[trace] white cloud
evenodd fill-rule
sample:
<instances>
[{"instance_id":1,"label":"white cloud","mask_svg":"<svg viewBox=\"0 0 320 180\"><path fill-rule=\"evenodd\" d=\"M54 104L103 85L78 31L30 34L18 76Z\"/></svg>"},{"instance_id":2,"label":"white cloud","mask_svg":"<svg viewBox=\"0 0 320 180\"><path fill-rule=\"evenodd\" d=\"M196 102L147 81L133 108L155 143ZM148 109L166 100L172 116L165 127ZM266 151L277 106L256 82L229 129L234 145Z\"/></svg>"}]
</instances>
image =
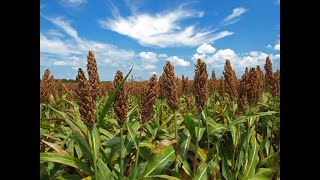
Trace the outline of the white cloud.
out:
<instances>
[{"instance_id":1,"label":"white cloud","mask_svg":"<svg viewBox=\"0 0 320 180\"><path fill-rule=\"evenodd\" d=\"M201 54L195 53L192 58L192 62L196 63L197 59L199 58L206 62L209 67L214 67L219 69L222 70L224 66L225 62L226 59L230 60L231 66L235 69L241 70L246 67L254 67L258 65L263 66L267 57L269 56L271 60L276 60L280 59L280 54L272 55L274 54L267 54L263 52L259 51L252 51L248 53L243 53L241 54L246 56L240 56L236 54L233 50L228 48L229 49L222 49L211 55Z\"/></svg>"},{"instance_id":2,"label":"white cloud","mask_svg":"<svg viewBox=\"0 0 320 180\"><path fill-rule=\"evenodd\" d=\"M180 66L185 67L190 65L190 62L184 60L176 56L172 56L167 59L167 60L171 62L174 66Z\"/></svg>"},{"instance_id":3,"label":"white cloud","mask_svg":"<svg viewBox=\"0 0 320 180\"><path fill-rule=\"evenodd\" d=\"M145 13L139 14L137 13L127 17L121 17L119 14L115 13L114 17L106 20L98 20L101 27L118 33L132 38L136 40L142 45L159 47L163 48L167 47L186 46L197 46L205 42L211 42L233 34L233 32L225 31L217 33L213 33L213 30L201 29L193 25L185 27L181 25L181 21L185 19L192 18L201 18L203 15L203 13L192 10L185 10L181 8L176 9L176 10L153 14L149 14Z\"/></svg>"},{"instance_id":4,"label":"white cloud","mask_svg":"<svg viewBox=\"0 0 320 180\"><path fill-rule=\"evenodd\" d=\"M156 66L151 64L146 64L148 65L144 65L143 68L146 69L156 69L157 67Z\"/></svg>"},{"instance_id":5,"label":"white cloud","mask_svg":"<svg viewBox=\"0 0 320 180\"><path fill-rule=\"evenodd\" d=\"M60 39L55 38L53 39L49 39L41 33L40 34L40 52L45 53L50 53L60 55L79 54L81 54L81 52L75 49L73 44L66 42L65 42Z\"/></svg>"},{"instance_id":6,"label":"white cloud","mask_svg":"<svg viewBox=\"0 0 320 180\"><path fill-rule=\"evenodd\" d=\"M140 59L144 62L150 63L154 63L158 61L157 56L157 54L153 52L140 52L139 55Z\"/></svg>"},{"instance_id":7,"label":"white cloud","mask_svg":"<svg viewBox=\"0 0 320 180\"><path fill-rule=\"evenodd\" d=\"M204 43L196 49L197 53L203 54L204 53L214 53L216 50L214 47L209 44L205 43Z\"/></svg>"},{"instance_id":8,"label":"white cloud","mask_svg":"<svg viewBox=\"0 0 320 180\"><path fill-rule=\"evenodd\" d=\"M44 55L40 56L41 63L44 61L51 61L51 63L47 63L54 65L52 62L54 60L65 61L69 65L75 65L78 63L74 63L72 58L79 58L79 61L84 62L81 64L85 64L86 60L86 56L89 50L93 51L97 60L98 65L106 64L114 67L121 66L125 66L129 63L133 61L135 55L134 51L121 49L114 45L95 41L89 40L79 37L78 32L71 26L69 21L67 21L60 17L56 18L49 18L41 15L55 25L63 30L64 34L62 35L67 35L72 38L68 38L67 36L55 36L49 33L47 37L44 34L40 33L40 53L56 57L52 58L45 58Z\"/></svg>"},{"instance_id":9,"label":"white cloud","mask_svg":"<svg viewBox=\"0 0 320 180\"><path fill-rule=\"evenodd\" d=\"M50 18L43 16L44 17L50 21L50 22L63 29L67 34L73 38L78 41L82 41L78 36L78 34L76 30L71 27L70 22L67 22L69 21L63 19L62 17Z\"/></svg>"},{"instance_id":10,"label":"white cloud","mask_svg":"<svg viewBox=\"0 0 320 180\"><path fill-rule=\"evenodd\" d=\"M270 44L268 44L266 48L271 49L272 49L272 45Z\"/></svg>"},{"instance_id":11,"label":"white cloud","mask_svg":"<svg viewBox=\"0 0 320 180\"><path fill-rule=\"evenodd\" d=\"M65 66L68 64L64 61L55 61L53 64L57 66Z\"/></svg>"},{"instance_id":12,"label":"white cloud","mask_svg":"<svg viewBox=\"0 0 320 180\"><path fill-rule=\"evenodd\" d=\"M163 58L165 58L169 56L166 54L158 54L158 57Z\"/></svg>"},{"instance_id":13,"label":"white cloud","mask_svg":"<svg viewBox=\"0 0 320 180\"><path fill-rule=\"evenodd\" d=\"M61 0L60 3L61 4L66 6L70 6L75 7L79 6L87 2L85 1L87 0Z\"/></svg>"},{"instance_id":14,"label":"white cloud","mask_svg":"<svg viewBox=\"0 0 320 180\"><path fill-rule=\"evenodd\" d=\"M238 17L247 11L248 10L242 7L239 7L234 9L233 10L232 14L231 14L224 19L224 22L228 24L230 24L235 22L238 21L234 19Z\"/></svg>"},{"instance_id":15,"label":"white cloud","mask_svg":"<svg viewBox=\"0 0 320 180\"><path fill-rule=\"evenodd\" d=\"M275 43L274 49L276 50L280 50L280 43L279 41L276 45Z\"/></svg>"},{"instance_id":16,"label":"white cloud","mask_svg":"<svg viewBox=\"0 0 320 180\"><path fill-rule=\"evenodd\" d=\"M59 30L55 29L51 29L46 33L51 36L62 37L64 36Z\"/></svg>"},{"instance_id":17,"label":"white cloud","mask_svg":"<svg viewBox=\"0 0 320 180\"><path fill-rule=\"evenodd\" d=\"M156 74L157 76L157 72L152 72L150 73L151 75Z\"/></svg>"}]
</instances>

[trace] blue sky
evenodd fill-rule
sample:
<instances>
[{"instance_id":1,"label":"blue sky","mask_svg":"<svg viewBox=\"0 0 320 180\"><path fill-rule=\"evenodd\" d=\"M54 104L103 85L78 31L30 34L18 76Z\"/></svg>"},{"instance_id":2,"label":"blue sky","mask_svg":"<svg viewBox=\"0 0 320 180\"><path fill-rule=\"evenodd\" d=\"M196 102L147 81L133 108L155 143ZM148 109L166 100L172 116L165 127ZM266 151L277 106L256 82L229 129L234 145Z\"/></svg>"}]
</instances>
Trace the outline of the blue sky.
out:
<instances>
[{"instance_id":1,"label":"blue sky","mask_svg":"<svg viewBox=\"0 0 320 180\"><path fill-rule=\"evenodd\" d=\"M93 1L83 0L64 0L50 1L40 0L40 79L45 69L49 68L55 78L75 79L79 67L86 69L86 57L89 50L94 52L98 65L100 80L112 80L117 70L127 73L132 64L134 64L132 75L137 78L148 79L153 72L160 76L167 59L175 66L175 74L181 78L182 73L193 80L194 74L194 64L199 57L206 62L209 75L211 78L211 70L215 71L218 78L222 75L225 59L229 59L238 77L242 77L245 67L263 66L268 55L272 61L274 70L280 69L280 0L242 0L238 1L214 0L189 1L177 0L142 0L138 1L120 0L97 0Z\"/></svg>"}]
</instances>

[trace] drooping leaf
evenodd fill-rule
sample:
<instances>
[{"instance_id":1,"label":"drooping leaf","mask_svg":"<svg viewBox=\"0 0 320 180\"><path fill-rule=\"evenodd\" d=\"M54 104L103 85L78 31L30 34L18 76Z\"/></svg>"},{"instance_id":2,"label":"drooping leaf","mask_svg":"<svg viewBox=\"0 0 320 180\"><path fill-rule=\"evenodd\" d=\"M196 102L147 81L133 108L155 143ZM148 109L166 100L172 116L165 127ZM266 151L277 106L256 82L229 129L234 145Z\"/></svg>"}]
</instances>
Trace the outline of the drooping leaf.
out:
<instances>
[{"instance_id":1,"label":"drooping leaf","mask_svg":"<svg viewBox=\"0 0 320 180\"><path fill-rule=\"evenodd\" d=\"M144 177L148 177L146 176L161 174L161 172L171 165L175 159L176 158L174 148L171 146L167 146L162 152L162 153L155 156L151 158L148 162L144 173Z\"/></svg>"},{"instance_id":2,"label":"drooping leaf","mask_svg":"<svg viewBox=\"0 0 320 180\"><path fill-rule=\"evenodd\" d=\"M57 153L40 153L40 161L46 161L59 163L71 166L80 169L86 173L91 176L95 174L94 173L85 163L78 159L69 155Z\"/></svg>"}]
</instances>

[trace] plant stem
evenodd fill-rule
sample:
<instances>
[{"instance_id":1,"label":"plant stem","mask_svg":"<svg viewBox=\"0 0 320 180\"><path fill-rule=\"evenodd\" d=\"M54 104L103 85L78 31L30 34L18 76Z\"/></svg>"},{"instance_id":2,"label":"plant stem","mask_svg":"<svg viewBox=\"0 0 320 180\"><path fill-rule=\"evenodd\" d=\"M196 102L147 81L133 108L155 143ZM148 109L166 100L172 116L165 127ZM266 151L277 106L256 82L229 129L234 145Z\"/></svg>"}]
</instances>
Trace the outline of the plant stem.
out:
<instances>
[{"instance_id":1,"label":"plant stem","mask_svg":"<svg viewBox=\"0 0 320 180\"><path fill-rule=\"evenodd\" d=\"M200 119L198 121L198 131L196 137L196 142L195 157L195 161L197 161L197 157L198 147L198 140L200 132L200 126L201 116L200 114ZM193 166L194 168L193 170L195 174L196 170L196 164Z\"/></svg>"},{"instance_id":2,"label":"plant stem","mask_svg":"<svg viewBox=\"0 0 320 180\"><path fill-rule=\"evenodd\" d=\"M204 118L206 122L206 126L207 138L207 148L209 151L210 147L209 140L209 135L208 124L207 119L206 119L203 117Z\"/></svg>"},{"instance_id":3,"label":"plant stem","mask_svg":"<svg viewBox=\"0 0 320 180\"><path fill-rule=\"evenodd\" d=\"M269 155L271 153L272 143L273 127L273 120L270 122L272 122L271 133L270 141L269 150Z\"/></svg>"},{"instance_id":4,"label":"plant stem","mask_svg":"<svg viewBox=\"0 0 320 180\"><path fill-rule=\"evenodd\" d=\"M177 124L176 115L176 110L174 110L174 119L175 133L175 138L178 143L178 138L177 140L178 136Z\"/></svg>"},{"instance_id":5,"label":"plant stem","mask_svg":"<svg viewBox=\"0 0 320 180\"><path fill-rule=\"evenodd\" d=\"M123 125L121 125L120 132L120 175L121 175L120 179L123 180L124 173L123 160L124 157L123 156L124 147L123 136Z\"/></svg>"},{"instance_id":6,"label":"plant stem","mask_svg":"<svg viewBox=\"0 0 320 180\"><path fill-rule=\"evenodd\" d=\"M138 162L140 150L140 143L142 134L142 130L144 125L142 125L140 131L140 133L138 141L138 145L137 149L136 158L134 169L134 175L133 180L137 179L136 178L137 172Z\"/></svg>"}]
</instances>

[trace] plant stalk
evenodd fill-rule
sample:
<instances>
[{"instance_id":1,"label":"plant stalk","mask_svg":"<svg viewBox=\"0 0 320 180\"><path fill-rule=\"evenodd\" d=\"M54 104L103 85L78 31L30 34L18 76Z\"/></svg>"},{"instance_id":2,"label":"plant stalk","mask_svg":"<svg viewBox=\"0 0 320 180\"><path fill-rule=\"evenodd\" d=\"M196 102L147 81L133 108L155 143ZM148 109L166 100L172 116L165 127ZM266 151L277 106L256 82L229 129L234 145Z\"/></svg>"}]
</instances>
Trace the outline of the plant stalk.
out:
<instances>
[{"instance_id":1,"label":"plant stalk","mask_svg":"<svg viewBox=\"0 0 320 180\"><path fill-rule=\"evenodd\" d=\"M123 180L124 174L124 170L123 163L124 165L123 161L124 157L123 156L124 147L123 136L123 125L121 125L120 132L120 176L121 174L120 180Z\"/></svg>"},{"instance_id":2,"label":"plant stalk","mask_svg":"<svg viewBox=\"0 0 320 180\"><path fill-rule=\"evenodd\" d=\"M197 159L198 153L197 155L198 149L198 139L200 132L200 126L201 116L200 114L200 119L198 121L198 131L196 137L196 142L195 157L195 161L197 161ZM193 170L195 174L196 170L196 165L192 166L195 168Z\"/></svg>"},{"instance_id":3,"label":"plant stalk","mask_svg":"<svg viewBox=\"0 0 320 180\"><path fill-rule=\"evenodd\" d=\"M175 138L178 143L178 138L177 140L178 136L178 132L177 125L176 114L176 110L174 110L174 119L175 133Z\"/></svg>"},{"instance_id":4,"label":"plant stalk","mask_svg":"<svg viewBox=\"0 0 320 180\"><path fill-rule=\"evenodd\" d=\"M206 119L203 117L201 118L205 119L206 123L206 127L207 137L207 146L208 152L210 148L209 139L209 135L208 124L207 119Z\"/></svg>"},{"instance_id":5,"label":"plant stalk","mask_svg":"<svg viewBox=\"0 0 320 180\"><path fill-rule=\"evenodd\" d=\"M137 179L136 178L137 172L138 162L140 150L140 143L142 134L142 130L144 125L142 125L140 131L140 133L138 141L138 145L136 155L136 159L134 169L134 175L133 180Z\"/></svg>"}]
</instances>

